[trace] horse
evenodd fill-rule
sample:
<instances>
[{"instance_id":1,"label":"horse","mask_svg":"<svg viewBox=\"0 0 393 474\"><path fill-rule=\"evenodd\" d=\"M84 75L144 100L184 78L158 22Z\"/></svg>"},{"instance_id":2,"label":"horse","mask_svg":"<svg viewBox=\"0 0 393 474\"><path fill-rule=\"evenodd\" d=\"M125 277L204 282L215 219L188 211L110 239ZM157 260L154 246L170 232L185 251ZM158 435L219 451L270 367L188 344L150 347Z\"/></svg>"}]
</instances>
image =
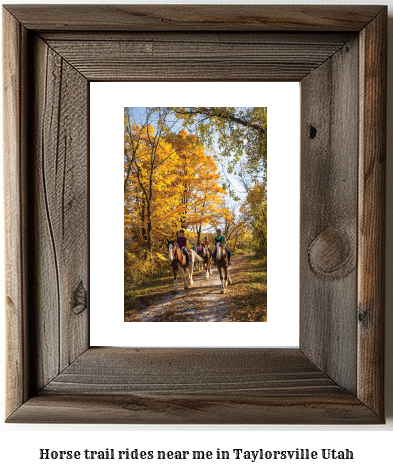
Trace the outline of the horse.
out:
<instances>
[{"instance_id":1,"label":"horse","mask_svg":"<svg viewBox=\"0 0 393 474\"><path fill-rule=\"evenodd\" d=\"M220 293L226 293L226 288L228 284L232 284L229 274L229 268L228 256L226 251L226 247L225 243L216 242L216 253L215 260L220 277L221 283L221 289ZM222 272L222 268L224 271L224 277L223 279Z\"/></svg>"},{"instance_id":2,"label":"horse","mask_svg":"<svg viewBox=\"0 0 393 474\"><path fill-rule=\"evenodd\" d=\"M194 263L196 259L201 259L193 251L189 251L190 257L190 267L191 273L186 266L186 256L180 248L175 240L169 241L167 238L167 243L169 255L169 260L171 264L173 270L174 278L174 288L173 292L176 293L178 292L177 283L177 273L180 267L182 272L184 283L184 288L187 289L194 284L192 276Z\"/></svg>"},{"instance_id":3,"label":"horse","mask_svg":"<svg viewBox=\"0 0 393 474\"><path fill-rule=\"evenodd\" d=\"M202 254L200 255L203 261L203 263L202 261L203 267L206 272L205 277L205 279L209 279L209 276L212 275L212 271L211 267L213 262L212 253L209 248L205 246L206 245L202 243Z\"/></svg>"},{"instance_id":4,"label":"horse","mask_svg":"<svg viewBox=\"0 0 393 474\"><path fill-rule=\"evenodd\" d=\"M190 250L189 251L190 255L192 255L194 260L194 266L193 268L197 271L202 270L201 265L203 265L203 260L201 256L197 252L192 249ZM192 270L191 273L192 275Z\"/></svg>"},{"instance_id":5,"label":"horse","mask_svg":"<svg viewBox=\"0 0 393 474\"><path fill-rule=\"evenodd\" d=\"M195 259L194 267L194 271L201 271L203 266L203 264L201 260ZM199 257L198 251L197 254Z\"/></svg>"}]
</instances>

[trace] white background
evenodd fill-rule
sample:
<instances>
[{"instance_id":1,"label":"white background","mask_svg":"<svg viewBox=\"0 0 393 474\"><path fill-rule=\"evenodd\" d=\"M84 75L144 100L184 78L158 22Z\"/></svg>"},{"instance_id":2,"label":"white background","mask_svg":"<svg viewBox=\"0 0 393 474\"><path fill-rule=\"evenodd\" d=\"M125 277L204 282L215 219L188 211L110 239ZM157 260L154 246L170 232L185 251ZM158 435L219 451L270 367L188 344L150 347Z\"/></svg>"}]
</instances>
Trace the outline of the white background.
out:
<instances>
[{"instance_id":1,"label":"white background","mask_svg":"<svg viewBox=\"0 0 393 474\"><path fill-rule=\"evenodd\" d=\"M90 220L91 269L90 273L91 345L154 347L164 346L179 347L298 347L299 335L299 183L300 161L299 155L300 119L300 107L299 83L138 83L138 95L132 83L108 83L94 82L90 88L90 127L91 131L90 188L91 215ZM268 323L225 323L204 325L196 322L188 323L124 323L123 303L124 299L123 249L124 221L123 172L124 106L187 106L253 106L268 107L268 210L269 214L268 243ZM178 291L184 291L180 283Z\"/></svg>"},{"instance_id":2,"label":"white background","mask_svg":"<svg viewBox=\"0 0 393 474\"><path fill-rule=\"evenodd\" d=\"M92 467L96 473L107 473L110 468L119 473L144 472L153 469L174 473L194 472L217 473L224 467L226 473L251 472L281 472L288 471L294 473L339 473L356 472L361 474L372 472L390 473L393 467L391 452L393 441L393 325L392 317L393 299L393 194L391 184L393 180L393 137L388 132L387 175L388 183L387 200L386 315L386 388L385 392L387 421L386 426L265 426L135 426L79 425L75 426L55 425L20 425L0 424L0 469L4 472L16 472L67 473L71 472L85 473L88 466ZM152 463L127 461L38 461L39 448L60 449L103 449L112 447L118 449L203 449L208 450L241 448L248 449L279 449L306 448L319 450L323 448L352 449L355 454L355 461L275 461L252 463L248 461L187 461ZM389 19L388 106L388 131L393 129L392 107L393 21L391 10ZM367 0L340 3L367 4L388 4L390 11L393 7L393 0L383 2ZM0 389L0 406L4 406L4 375ZM6 353L2 350L0 368L4 369ZM4 349L4 322L0 326L2 345ZM300 3L269 0L269 4L280 3ZM84 0L80 3L109 3ZM337 4L325 0L317 3ZM117 0L113 3L133 3ZM167 0L160 3L176 3ZM7 3L21 3L10 0ZM302 0L303 4L313 2ZM62 3L76 3L80 2L57 2ZM5 301L2 293L0 300ZM262 3L250 1L244 3ZM0 231L1 239L4 231ZM4 285L0 285L1 293Z\"/></svg>"}]
</instances>

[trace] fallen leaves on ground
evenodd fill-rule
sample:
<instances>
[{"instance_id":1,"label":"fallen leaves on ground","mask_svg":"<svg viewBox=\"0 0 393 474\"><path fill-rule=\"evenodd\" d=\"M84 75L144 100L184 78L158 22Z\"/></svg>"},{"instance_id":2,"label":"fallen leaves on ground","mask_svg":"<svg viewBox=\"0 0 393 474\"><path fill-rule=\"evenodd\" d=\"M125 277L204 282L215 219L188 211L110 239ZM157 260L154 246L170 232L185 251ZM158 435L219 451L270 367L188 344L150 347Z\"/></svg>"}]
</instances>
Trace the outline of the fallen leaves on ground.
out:
<instances>
[{"instance_id":1,"label":"fallen leaves on ground","mask_svg":"<svg viewBox=\"0 0 393 474\"><path fill-rule=\"evenodd\" d=\"M230 314L233 322L267 322L267 263L266 259L259 259L255 257L248 257L241 260L237 266L232 279L233 285L229 287L231 288L229 296L235 308Z\"/></svg>"},{"instance_id":2,"label":"fallen leaves on ground","mask_svg":"<svg viewBox=\"0 0 393 474\"><path fill-rule=\"evenodd\" d=\"M173 280L167 277L165 283L160 282L158 290L155 284L147 284L146 288L141 288L138 294L138 300L132 308L125 312L125 322L207 322L211 321L224 322L267 322L267 287L266 260L258 259L252 256L238 257L230 268L230 274L233 284L228 286L226 294L220 294L216 268L214 266L215 280L204 280L204 272L194 272L194 285L188 290L183 291L183 283L179 279L179 294L172 294Z\"/></svg>"}]
</instances>

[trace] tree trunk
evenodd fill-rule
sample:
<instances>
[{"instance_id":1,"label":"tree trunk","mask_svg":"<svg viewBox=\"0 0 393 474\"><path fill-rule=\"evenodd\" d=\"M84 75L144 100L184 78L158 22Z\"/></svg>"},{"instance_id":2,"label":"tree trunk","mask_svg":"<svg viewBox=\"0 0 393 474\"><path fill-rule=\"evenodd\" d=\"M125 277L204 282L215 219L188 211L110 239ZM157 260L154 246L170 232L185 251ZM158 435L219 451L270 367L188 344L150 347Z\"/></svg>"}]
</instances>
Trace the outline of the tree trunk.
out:
<instances>
[{"instance_id":1,"label":"tree trunk","mask_svg":"<svg viewBox=\"0 0 393 474\"><path fill-rule=\"evenodd\" d=\"M259 246L258 254L262 257L266 257L267 255L267 242L263 231L261 231L260 234L259 243L258 248Z\"/></svg>"},{"instance_id":2,"label":"tree trunk","mask_svg":"<svg viewBox=\"0 0 393 474\"><path fill-rule=\"evenodd\" d=\"M237 241L238 239L239 233L236 233L235 242L233 248L233 250L235 250Z\"/></svg>"},{"instance_id":3,"label":"tree trunk","mask_svg":"<svg viewBox=\"0 0 393 474\"><path fill-rule=\"evenodd\" d=\"M198 227L197 225L197 242L200 242L201 240L201 231L202 227L201 223Z\"/></svg>"},{"instance_id":4,"label":"tree trunk","mask_svg":"<svg viewBox=\"0 0 393 474\"><path fill-rule=\"evenodd\" d=\"M145 202L146 201L142 200L141 214L142 232L142 236L144 244L145 246L147 241L147 236L145 224Z\"/></svg>"},{"instance_id":5,"label":"tree trunk","mask_svg":"<svg viewBox=\"0 0 393 474\"><path fill-rule=\"evenodd\" d=\"M152 256L152 248L153 244L152 235L152 228L151 215L151 211L150 202L147 202L147 258L151 258Z\"/></svg>"}]
</instances>

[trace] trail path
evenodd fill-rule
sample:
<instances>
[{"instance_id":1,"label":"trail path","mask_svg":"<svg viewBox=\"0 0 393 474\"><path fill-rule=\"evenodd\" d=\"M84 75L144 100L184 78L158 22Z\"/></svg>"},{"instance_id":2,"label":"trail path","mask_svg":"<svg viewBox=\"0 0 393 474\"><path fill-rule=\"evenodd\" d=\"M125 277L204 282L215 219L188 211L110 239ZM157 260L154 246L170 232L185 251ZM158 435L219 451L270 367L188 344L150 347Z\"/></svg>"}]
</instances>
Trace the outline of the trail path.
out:
<instances>
[{"instance_id":1,"label":"trail path","mask_svg":"<svg viewBox=\"0 0 393 474\"><path fill-rule=\"evenodd\" d=\"M212 267L212 274L209 280L205 280L205 272L194 271L193 277L194 285L186 290L184 288L182 277L178 274L178 295L171 292L165 294L161 297L155 299L150 303L146 301L139 306L127 320L138 322L182 321L197 322L232 322L230 311L236 308L235 304L230 301L231 288L243 279L244 267L243 256L239 256L232 259L232 265L229 270L232 282L227 288L227 294L220 294L221 288L219 274L216 266Z\"/></svg>"}]
</instances>

